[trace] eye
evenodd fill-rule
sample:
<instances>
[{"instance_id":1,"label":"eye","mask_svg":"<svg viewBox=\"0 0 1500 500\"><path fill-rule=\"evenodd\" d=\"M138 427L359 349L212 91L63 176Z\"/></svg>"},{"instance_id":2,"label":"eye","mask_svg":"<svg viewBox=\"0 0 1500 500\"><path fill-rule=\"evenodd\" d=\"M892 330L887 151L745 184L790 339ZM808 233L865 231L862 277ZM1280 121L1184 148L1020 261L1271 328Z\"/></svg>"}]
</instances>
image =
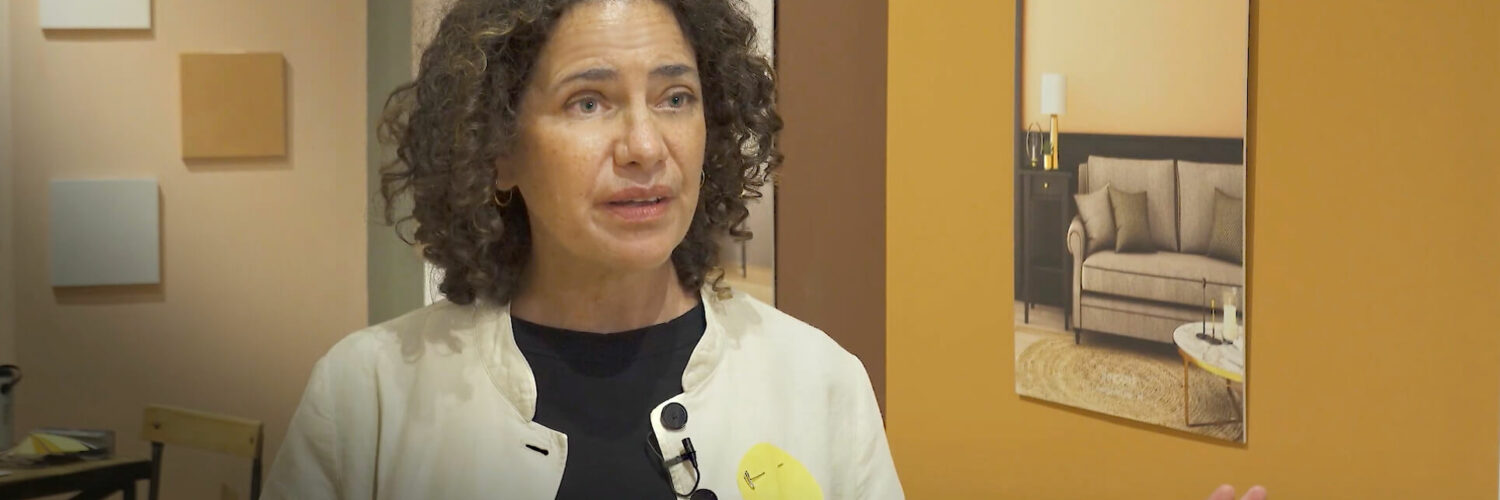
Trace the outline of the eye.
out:
<instances>
[{"instance_id":1,"label":"eye","mask_svg":"<svg viewBox=\"0 0 1500 500\"><path fill-rule=\"evenodd\" d=\"M569 112L581 115L592 115L601 112L605 104L601 98L597 95L590 94L578 97L567 102L566 108Z\"/></svg>"},{"instance_id":2,"label":"eye","mask_svg":"<svg viewBox=\"0 0 1500 500\"><path fill-rule=\"evenodd\" d=\"M589 97L591 98L586 98L575 101L575 106L581 113L589 114L597 111L599 104L597 99Z\"/></svg>"},{"instance_id":3,"label":"eye","mask_svg":"<svg viewBox=\"0 0 1500 500\"><path fill-rule=\"evenodd\" d=\"M683 91L672 94L664 101L663 105L671 109L682 109L687 108L696 102L696 96L687 91Z\"/></svg>"}]
</instances>

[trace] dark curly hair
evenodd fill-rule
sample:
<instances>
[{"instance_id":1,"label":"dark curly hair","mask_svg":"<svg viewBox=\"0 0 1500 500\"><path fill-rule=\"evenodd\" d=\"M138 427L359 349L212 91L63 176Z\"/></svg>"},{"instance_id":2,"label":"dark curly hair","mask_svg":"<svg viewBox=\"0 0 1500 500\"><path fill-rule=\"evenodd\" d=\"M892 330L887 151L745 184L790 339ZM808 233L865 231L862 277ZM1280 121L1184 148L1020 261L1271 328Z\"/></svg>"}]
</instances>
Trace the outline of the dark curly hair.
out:
<instances>
[{"instance_id":1,"label":"dark curly hair","mask_svg":"<svg viewBox=\"0 0 1500 500\"><path fill-rule=\"evenodd\" d=\"M454 304L471 304L477 299L505 303L513 297L530 256L531 238L526 203L519 193L503 208L494 203L497 159L505 157L517 140L517 117L523 92L540 51L556 23L570 7L588 0L456 0L440 23L435 36L421 56L417 78L397 88L388 99L380 126L382 142L396 146L396 158L380 172L385 221L409 244L418 244L424 257L444 272L439 289ZM671 9L695 55L702 86L706 132L704 179L689 231L671 255L680 284L691 291L708 283L722 294L719 246L725 235L740 242L753 236L742 226L748 215L746 201L757 198L783 160L775 140L783 124L775 108L774 72L769 62L753 50L755 27L736 0L637 0L659 2ZM392 206L402 195L411 195L412 213L396 219ZM401 232L402 222L415 221L414 241Z\"/></svg>"}]
</instances>

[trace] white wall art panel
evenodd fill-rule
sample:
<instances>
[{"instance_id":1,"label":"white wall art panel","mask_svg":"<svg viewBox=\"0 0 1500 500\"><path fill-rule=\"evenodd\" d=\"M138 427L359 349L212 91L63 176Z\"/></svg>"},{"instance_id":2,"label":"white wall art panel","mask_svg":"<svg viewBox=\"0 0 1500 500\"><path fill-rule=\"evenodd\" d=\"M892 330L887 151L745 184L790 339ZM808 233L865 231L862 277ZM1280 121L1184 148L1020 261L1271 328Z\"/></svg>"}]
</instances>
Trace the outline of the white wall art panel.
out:
<instances>
[{"instance_id":1,"label":"white wall art panel","mask_svg":"<svg viewBox=\"0 0 1500 500\"><path fill-rule=\"evenodd\" d=\"M152 24L151 0L40 0L40 24L43 29L151 29Z\"/></svg>"},{"instance_id":2,"label":"white wall art panel","mask_svg":"<svg viewBox=\"0 0 1500 500\"><path fill-rule=\"evenodd\" d=\"M53 180L50 186L50 256L52 285L57 287L112 285L155 284L160 282L160 225L158 187L156 179L100 179L96 180Z\"/></svg>"}]
</instances>

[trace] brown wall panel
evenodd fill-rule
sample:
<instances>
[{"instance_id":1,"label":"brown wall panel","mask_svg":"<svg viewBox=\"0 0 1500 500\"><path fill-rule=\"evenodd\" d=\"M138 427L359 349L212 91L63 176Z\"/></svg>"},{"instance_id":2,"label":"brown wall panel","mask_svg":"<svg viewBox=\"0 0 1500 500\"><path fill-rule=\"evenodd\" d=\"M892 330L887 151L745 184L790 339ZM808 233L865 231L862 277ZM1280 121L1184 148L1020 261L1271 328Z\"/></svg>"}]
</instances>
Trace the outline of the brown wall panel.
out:
<instances>
[{"instance_id":1,"label":"brown wall panel","mask_svg":"<svg viewBox=\"0 0 1500 500\"><path fill-rule=\"evenodd\" d=\"M786 159L777 193L777 305L783 310L822 329L864 362L883 408L885 372L885 234L887 1L823 0L777 2L777 63L780 80L779 108L786 125L781 140Z\"/></svg>"}]
</instances>

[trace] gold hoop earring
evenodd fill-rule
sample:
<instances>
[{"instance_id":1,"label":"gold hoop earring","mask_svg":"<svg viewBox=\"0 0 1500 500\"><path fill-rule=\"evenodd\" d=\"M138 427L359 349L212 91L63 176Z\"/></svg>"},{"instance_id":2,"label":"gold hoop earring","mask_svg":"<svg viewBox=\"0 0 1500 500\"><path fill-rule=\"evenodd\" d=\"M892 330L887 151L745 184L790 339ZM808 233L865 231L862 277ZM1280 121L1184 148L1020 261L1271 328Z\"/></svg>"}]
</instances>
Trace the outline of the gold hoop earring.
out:
<instances>
[{"instance_id":1,"label":"gold hoop earring","mask_svg":"<svg viewBox=\"0 0 1500 500\"><path fill-rule=\"evenodd\" d=\"M515 194L515 189L503 190L497 190L491 194L494 202L498 207L503 208L508 207L513 201ZM503 202L500 199L498 194L502 192L507 194Z\"/></svg>"}]
</instances>

